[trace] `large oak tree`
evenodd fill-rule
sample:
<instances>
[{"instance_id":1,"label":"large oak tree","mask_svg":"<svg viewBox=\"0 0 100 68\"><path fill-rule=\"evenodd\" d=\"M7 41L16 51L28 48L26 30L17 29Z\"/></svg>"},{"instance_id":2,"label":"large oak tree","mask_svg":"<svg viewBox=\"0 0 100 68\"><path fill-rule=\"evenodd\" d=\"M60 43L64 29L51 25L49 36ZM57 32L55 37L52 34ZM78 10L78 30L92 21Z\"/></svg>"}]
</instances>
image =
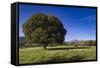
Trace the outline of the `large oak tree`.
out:
<instances>
[{"instance_id":1,"label":"large oak tree","mask_svg":"<svg viewBox=\"0 0 100 68\"><path fill-rule=\"evenodd\" d=\"M57 43L62 44L64 40L64 37L66 33L66 31L63 26L62 22L56 17L55 16L47 15L40 13L33 15L23 24L23 31L25 35L26 44L30 44L37 43L40 45L44 45L43 46L45 50L47 45L48 47L48 44L53 43Z\"/></svg>"}]
</instances>

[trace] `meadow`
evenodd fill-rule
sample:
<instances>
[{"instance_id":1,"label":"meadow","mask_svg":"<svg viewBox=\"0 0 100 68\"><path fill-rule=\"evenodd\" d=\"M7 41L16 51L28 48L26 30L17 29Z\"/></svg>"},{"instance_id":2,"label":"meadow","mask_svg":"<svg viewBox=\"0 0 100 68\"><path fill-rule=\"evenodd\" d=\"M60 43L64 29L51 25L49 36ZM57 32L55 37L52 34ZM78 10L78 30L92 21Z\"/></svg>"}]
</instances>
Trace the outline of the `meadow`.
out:
<instances>
[{"instance_id":1,"label":"meadow","mask_svg":"<svg viewBox=\"0 0 100 68\"><path fill-rule=\"evenodd\" d=\"M19 48L19 64L26 64L30 63L28 64L32 63L35 64L46 63L50 63L65 62L70 62L77 61L92 60L96 60L96 47L94 46L76 46L78 47L74 46L51 46L53 47L49 46L48 46L46 50L44 49L42 48L44 47L31 47L23 48Z\"/></svg>"}]
</instances>

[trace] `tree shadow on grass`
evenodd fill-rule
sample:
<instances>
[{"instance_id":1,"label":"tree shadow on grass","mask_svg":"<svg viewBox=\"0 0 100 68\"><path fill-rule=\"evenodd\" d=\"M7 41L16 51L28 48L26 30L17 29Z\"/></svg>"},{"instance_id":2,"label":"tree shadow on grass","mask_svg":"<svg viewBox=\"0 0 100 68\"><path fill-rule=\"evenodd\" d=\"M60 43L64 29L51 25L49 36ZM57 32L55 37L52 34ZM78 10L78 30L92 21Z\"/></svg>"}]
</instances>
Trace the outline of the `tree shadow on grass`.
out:
<instances>
[{"instance_id":1,"label":"tree shadow on grass","mask_svg":"<svg viewBox=\"0 0 100 68\"><path fill-rule=\"evenodd\" d=\"M47 48L47 50L64 50L75 49L88 49L92 47L61 47L59 48Z\"/></svg>"}]
</instances>

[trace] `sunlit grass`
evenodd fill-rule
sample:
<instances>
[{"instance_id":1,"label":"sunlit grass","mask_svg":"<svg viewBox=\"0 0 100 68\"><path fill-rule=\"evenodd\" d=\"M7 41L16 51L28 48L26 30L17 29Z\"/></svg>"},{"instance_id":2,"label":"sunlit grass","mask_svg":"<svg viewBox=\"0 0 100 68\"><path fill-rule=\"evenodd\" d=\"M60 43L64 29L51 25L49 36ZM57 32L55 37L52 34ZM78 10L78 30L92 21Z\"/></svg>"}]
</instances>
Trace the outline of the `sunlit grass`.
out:
<instances>
[{"instance_id":1,"label":"sunlit grass","mask_svg":"<svg viewBox=\"0 0 100 68\"><path fill-rule=\"evenodd\" d=\"M20 64L35 63L47 63L58 62L62 62L75 61L90 60L95 60L96 58L96 50L95 46L77 46L79 47L71 46L56 46L54 47L48 47L47 50L44 50L43 47L35 47L25 48L19 49L19 62Z\"/></svg>"}]
</instances>

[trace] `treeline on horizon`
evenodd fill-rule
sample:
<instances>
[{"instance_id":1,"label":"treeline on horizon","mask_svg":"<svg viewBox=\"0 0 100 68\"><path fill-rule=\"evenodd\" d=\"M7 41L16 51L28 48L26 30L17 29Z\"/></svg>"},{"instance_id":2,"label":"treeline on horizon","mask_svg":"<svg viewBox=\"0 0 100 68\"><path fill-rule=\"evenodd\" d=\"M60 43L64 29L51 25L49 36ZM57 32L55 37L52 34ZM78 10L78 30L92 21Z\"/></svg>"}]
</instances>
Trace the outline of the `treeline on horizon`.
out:
<instances>
[{"instance_id":1,"label":"treeline on horizon","mask_svg":"<svg viewBox=\"0 0 100 68\"><path fill-rule=\"evenodd\" d=\"M63 47L63 45L70 46L96 46L96 40L74 40L70 41L65 41L62 45ZM27 47L25 45L25 38L23 37L19 37L19 48L23 47ZM28 47L40 47L42 46L35 43L31 44L28 44L27 48ZM61 46L60 44L54 43L53 44L49 44L49 46L59 46L60 45Z\"/></svg>"}]
</instances>

